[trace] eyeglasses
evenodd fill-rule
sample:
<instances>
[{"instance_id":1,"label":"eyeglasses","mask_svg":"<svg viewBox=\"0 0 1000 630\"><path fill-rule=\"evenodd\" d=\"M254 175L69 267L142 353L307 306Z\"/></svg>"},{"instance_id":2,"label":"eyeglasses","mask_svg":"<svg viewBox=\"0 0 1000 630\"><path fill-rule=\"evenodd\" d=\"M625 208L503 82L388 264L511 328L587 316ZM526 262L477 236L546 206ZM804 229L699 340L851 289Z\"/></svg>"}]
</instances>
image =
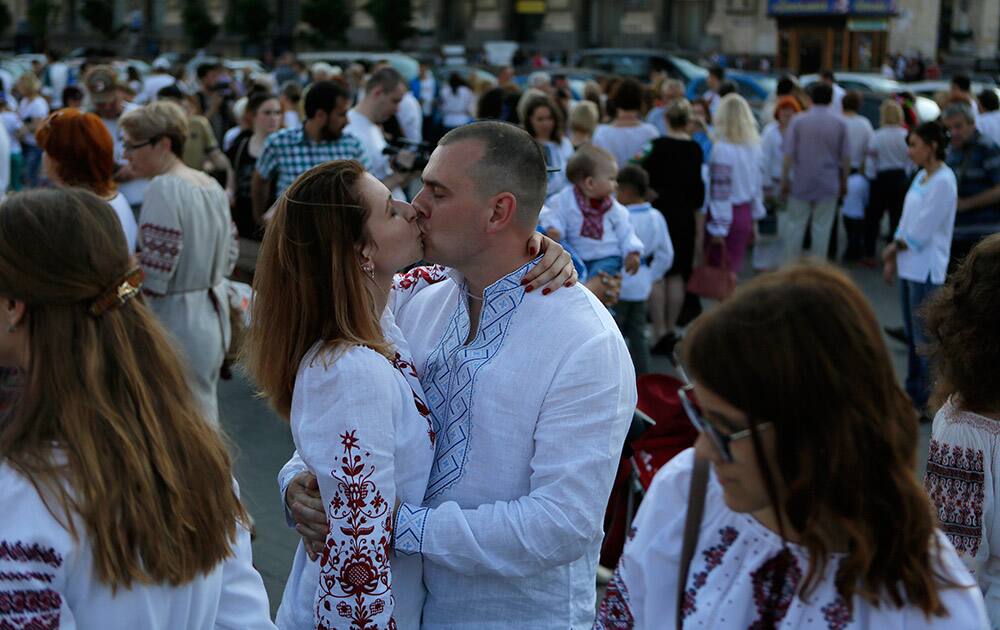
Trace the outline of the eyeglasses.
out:
<instances>
[{"instance_id":1,"label":"eyeglasses","mask_svg":"<svg viewBox=\"0 0 1000 630\"><path fill-rule=\"evenodd\" d=\"M144 142L131 144L129 143L123 143L123 152L131 152L141 148L145 146L153 144L159 140L159 138L152 138Z\"/></svg>"},{"instance_id":2,"label":"eyeglasses","mask_svg":"<svg viewBox=\"0 0 1000 630\"><path fill-rule=\"evenodd\" d=\"M693 385L687 384L677 390L678 396L687 416L698 431L707 435L724 460L731 464L734 460L729 446L732 441L744 439L752 434L752 430L749 428L729 434L724 434L703 418L692 401L690 395L693 390ZM772 423L766 422L755 425L758 430L769 428Z\"/></svg>"}]
</instances>

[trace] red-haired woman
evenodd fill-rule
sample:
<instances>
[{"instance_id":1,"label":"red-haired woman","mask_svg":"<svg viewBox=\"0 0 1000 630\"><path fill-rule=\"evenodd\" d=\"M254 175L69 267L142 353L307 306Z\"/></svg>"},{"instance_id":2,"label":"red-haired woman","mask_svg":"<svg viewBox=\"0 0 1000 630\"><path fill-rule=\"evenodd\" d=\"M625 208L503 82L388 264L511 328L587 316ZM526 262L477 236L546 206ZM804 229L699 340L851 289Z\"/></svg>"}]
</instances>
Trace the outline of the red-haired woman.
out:
<instances>
[{"instance_id":1,"label":"red-haired woman","mask_svg":"<svg viewBox=\"0 0 1000 630\"><path fill-rule=\"evenodd\" d=\"M128 202L122 194L117 192L113 178L114 166L114 143L111 134L97 115L68 108L58 111L47 117L41 124L35 134L39 146L43 152L42 163L49 180L55 185L85 188L110 204L118 216L124 231L130 254L136 250L137 225L136 218Z\"/></svg>"},{"instance_id":2,"label":"red-haired woman","mask_svg":"<svg viewBox=\"0 0 1000 630\"><path fill-rule=\"evenodd\" d=\"M913 474L919 430L915 412L897 382L875 315L863 295L843 273L827 266L796 266L754 278L730 299L697 319L685 338L683 363L693 382L678 391L699 436L694 448L677 456L657 474L637 516L631 536L598 615L597 628L755 628L788 629L901 628L980 629L988 627L982 594L938 525L927 496ZM690 555L681 554L686 541Z\"/></svg>"}]
</instances>

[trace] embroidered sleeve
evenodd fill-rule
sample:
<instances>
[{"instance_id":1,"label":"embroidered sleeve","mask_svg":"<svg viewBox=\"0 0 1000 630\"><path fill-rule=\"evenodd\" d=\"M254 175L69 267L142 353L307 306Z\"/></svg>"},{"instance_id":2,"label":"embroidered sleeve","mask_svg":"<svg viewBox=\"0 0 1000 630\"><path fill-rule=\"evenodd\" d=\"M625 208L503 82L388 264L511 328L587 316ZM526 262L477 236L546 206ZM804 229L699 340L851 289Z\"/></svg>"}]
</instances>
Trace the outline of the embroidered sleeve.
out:
<instances>
[{"instance_id":1,"label":"embroidered sleeve","mask_svg":"<svg viewBox=\"0 0 1000 630\"><path fill-rule=\"evenodd\" d=\"M305 463L317 476L330 528L319 562L320 570L314 605L314 616L317 630L341 628L388 628L394 625L390 543L393 529L392 515L395 499L394 466L394 415L402 412L402 400L393 368L386 359L369 350L356 348L337 358L326 368L318 358L300 372L295 394L303 401L292 418L295 441Z\"/></svg>"},{"instance_id":2,"label":"embroidered sleeve","mask_svg":"<svg viewBox=\"0 0 1000 630\"><path fill-rule=\"evenodd\" d=\"M295 476L308 470L297 449L288 462L282 468L278 474L278 479L279 491L283 512L285 516L286 524L289 528L294 528L296 524L289 510L285 499L288 487Z\"/></svg>"},{"instance_id":3,"label":"embroidered sleeve","mask_svg":"<svg viewBox=\"0 0 1000 630\"><path fill-rule=\"evenodd\" d=\"M983 543L985 488L984 453L982 449L958 444L951 444L932 437L929 447L925 481L925 487L937 511L940 527L970 570L975 573L977 568L976 558Z\"/></svg>"},{"instance_id":4,"label":"embroidered sleeve","mask_svg":"<svg viewBox=\"0 0 1000 630\"><path fill-rule=\"evenodd\" d=\"M154 182L149 187L146 193L140 214L139 247L139 260L145 274L144 289L156 295L165 295L183 249L183 232L175 202L171 202L164 193L162 182Z\"/></svg>"},{"instance_id":5,"label":"embroidered sleeve","mask_svg":"<svg viewBox=\"0 0 1000 630\"><path fill-rule=\"evenodd\" d=\"M568 563L584 555L602 535L603 517L627 426L636 404L635 376L625 348L617 331L606 331L586 341L563 360L564 365L548 390L534 428L534 453L530 462L531 476L529 493L513 499L463 507L450 500L413 516L420 529L420 554L427 560L465 575L497 575L516 577L532 575ZM442 445L450 442L439 437L438 458L440 467Z\"/></svg>"},{"instance_id":6,"label":"embroidered sleeve","mask_svg":"<svg viewBox=\"0 0 1000 630\"><path fill-rule=\"evenodd\" d=\"M0 539L0 628L60 628L63 608L66 604L65 597L55 587L63 567L64 558L56 549L27 540L14 540Z\"/></svg>"},{"instance_id":7,"label":"embroidered sleeve","mask_svg":"<svg viewBox=\"0 0 1000 630\"><path fill-rule=\"evenodd\" d=\"M388 305L391 311L396 314L412 297L425 288L448 279L447 269L441 265L417 266L403 274L398 274L394 277Z\"/></svg>"}]
</instances>

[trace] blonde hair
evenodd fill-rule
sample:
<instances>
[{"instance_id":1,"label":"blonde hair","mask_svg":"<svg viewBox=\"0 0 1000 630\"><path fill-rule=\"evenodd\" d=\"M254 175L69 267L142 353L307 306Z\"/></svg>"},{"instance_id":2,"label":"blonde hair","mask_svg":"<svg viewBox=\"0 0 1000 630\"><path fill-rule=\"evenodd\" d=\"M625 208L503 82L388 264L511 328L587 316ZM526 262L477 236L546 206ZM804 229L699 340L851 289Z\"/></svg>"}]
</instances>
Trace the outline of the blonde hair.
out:
<instances>
[{"instance_id":1,"label":"blonde hair","mask_svg":"<svg viewBox=\"0 0 1000 630\"><path fill-rule=\"evenodd\" d=\"M732 92L723 97L720 101L714 116L714 127L716 139L739 145L744 144L757 144L760 139L756 121L749 106L743 97Z\"/></svg>"},{"instance_id":2,"label":"blonde hair","mask_svg":"<svg viewBox=\"0 0 1000 630\"><path fill-rule=\"evenodd\" d=\"M881 102L879 109L880 119L880 126L889 125L899 125L903 123L904 116L902 108L899 103L892 99L886 99Z\"/></svg>"},{"instance_id":3,"label":"blonde hair","mask_svg":"<svg viewBox=\"0 0 1000 630\"><path fill-rule=\"evenodd\" d=\"M184 110L179 104L166 100L160 100L122 115L118 125L134 139L140 141L150 141L165 137L171 139L171 152L178 157L183 157L184 146L188 133L188 124L187 115Z\"/></svg>"},{"instance_id":4,"label":"blonde hair","mask_svg":"<svg viewBox=\"0 0 1000 630\"><path fill-rule=\"evenodd\" d=\"M133 266L119 220L110 206L89 191L70 189L36 189L9 196L0 207L0 294L25 302L30 362L24 369L24 388L0 428L0 458L33 484L52 515L78 540L82 529L92 550L94 576L112 589L138 584L183 584L209 572L232 553L239 521L247 526L249 519L233 487L230 456L220 434L206 421L186 379L186 371L173 341L140 296L95 317L90 310L95 300L119 284Z\"/></svg>"},{"instance_id":5,"label":"blonde hair","mask_svg":"<svg viewBox=\"0 0 1000 630\"><path fill-rule=\"evenodd\" d=\"M15 83L15 87L21 92L23 97L32 97L39 94L41 86L41 82L37 76L31 71L27 71L20 75Z\"/></svg>"},{"instance_id":6,"label":"blonde hair","mask_svg":"<svg viewBox=\"0 0 1000 630\"><path fill-rule=\"evenodd\" d=\"M571 109L568 122L569 129L576 132L590 135L594 132L599 122L599 113L597 105L590 101L584 100L576 103Z\"/></svg>"}]
</instances>

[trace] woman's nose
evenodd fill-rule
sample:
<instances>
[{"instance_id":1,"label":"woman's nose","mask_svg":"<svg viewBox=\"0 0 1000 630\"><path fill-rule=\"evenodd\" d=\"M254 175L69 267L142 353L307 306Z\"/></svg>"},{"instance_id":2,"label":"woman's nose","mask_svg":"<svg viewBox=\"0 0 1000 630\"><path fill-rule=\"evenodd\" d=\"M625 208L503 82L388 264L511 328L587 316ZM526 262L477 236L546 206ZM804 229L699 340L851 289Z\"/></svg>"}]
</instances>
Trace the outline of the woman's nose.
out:
<instances>
[{"instance_id":1,"label":"woman's nose","mask_svg":"<svg viewBox=\"0 0 1000 630\"><path fill-rule=\"evenodd\" d=\"M722 461L721 455L718 451L718 449L707 436L704 432L700 432L694 444L696 458L714 463L718 463Z\"/></svg>"}]
</instances>

